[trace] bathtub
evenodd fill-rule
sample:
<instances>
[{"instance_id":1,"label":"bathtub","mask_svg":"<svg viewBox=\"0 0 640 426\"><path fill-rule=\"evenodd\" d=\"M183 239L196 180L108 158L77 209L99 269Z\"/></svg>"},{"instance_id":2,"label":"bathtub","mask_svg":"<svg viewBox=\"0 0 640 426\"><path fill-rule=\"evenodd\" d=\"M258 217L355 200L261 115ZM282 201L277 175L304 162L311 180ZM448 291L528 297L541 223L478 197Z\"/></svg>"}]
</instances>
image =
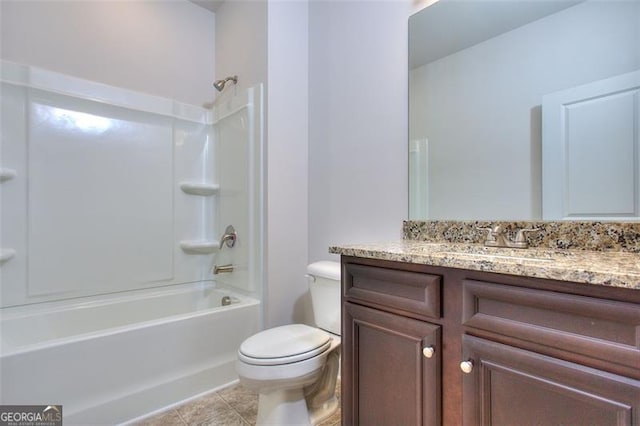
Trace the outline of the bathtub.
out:
<instances>
[{"instance_id":1,"label":"bathtub","mask_svg":"<svg viewBox=\"0 0 640 426\"><path fill-rule=\"evenodd\" d=\"M216 288L213 283L201 282L96 298L4 309L0 311L0 404L63 404L64 424L112 424L125 422L204 392L224 386L237 378L234 368L237 349L242 341L260 329L260 304L258 300ZM220 306L225 296L233 302L227 306Z\"/></svg>"}]
</instances>

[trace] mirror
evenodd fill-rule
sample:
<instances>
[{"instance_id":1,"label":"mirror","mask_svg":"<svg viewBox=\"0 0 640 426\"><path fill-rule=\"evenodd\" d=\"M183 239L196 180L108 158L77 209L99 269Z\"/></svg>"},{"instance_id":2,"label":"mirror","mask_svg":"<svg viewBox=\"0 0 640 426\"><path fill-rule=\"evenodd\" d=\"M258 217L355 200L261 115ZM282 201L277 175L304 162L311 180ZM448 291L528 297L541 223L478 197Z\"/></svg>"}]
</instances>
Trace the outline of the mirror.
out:
<instances>
[{"instance_id":1,"label":"mirror","mask_svg":"<svg viewBox=\"0 0 640 426\"><path fill-rule=\"evenodd\" d=\"M639 131L640 120L640 0L598 0L576 1L552 0L439 0L409 18L409 218L417 220L550 220L589 219L636 220L640 215Z\"/></svg>"}]
</instances>

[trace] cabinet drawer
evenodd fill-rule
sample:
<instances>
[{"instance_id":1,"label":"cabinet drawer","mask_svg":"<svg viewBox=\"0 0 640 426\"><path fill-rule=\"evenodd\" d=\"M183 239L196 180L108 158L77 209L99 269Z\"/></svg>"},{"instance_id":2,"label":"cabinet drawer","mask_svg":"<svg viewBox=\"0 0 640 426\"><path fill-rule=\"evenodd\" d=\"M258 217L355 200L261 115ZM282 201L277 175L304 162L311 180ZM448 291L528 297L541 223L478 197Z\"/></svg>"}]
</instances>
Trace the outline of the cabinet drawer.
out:
<instances>
[{"instance_id":1,"label":"cabinet drawer","mask_svg":"<svg viewBox=\"0 0 640 426\"><path fill-rule=\"evenodd\" d=\"M602 360L614 360L621 365L632 367L640 366L640 306L635 304L541 290L503 285L484 281L463 280L463 325L496 333L537 344L537 345L575 353Z\"/></svg>"},{"instance_id":2,"label":"cabinet drawer","mask_svg":"<svg viewBox=\"0 0 640 426\"><path fill-rule=\"evenodd\" d=\"M343 288L345 298L355 301L368 302L380 307L396 309L401 311L413 313L423 317L439 318L441 314L441 276L406 271L346 263L343 272Z\"/></svg>"}]
</instances>

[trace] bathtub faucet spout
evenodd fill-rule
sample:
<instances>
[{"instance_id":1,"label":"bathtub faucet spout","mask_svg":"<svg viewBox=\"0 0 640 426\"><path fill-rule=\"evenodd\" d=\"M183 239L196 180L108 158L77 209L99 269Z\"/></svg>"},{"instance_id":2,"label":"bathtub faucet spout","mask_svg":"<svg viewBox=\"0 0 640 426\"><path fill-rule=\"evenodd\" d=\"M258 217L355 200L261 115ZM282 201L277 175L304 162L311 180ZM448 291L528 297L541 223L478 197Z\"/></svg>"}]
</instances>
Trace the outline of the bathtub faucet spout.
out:
<instances>
[{"instance_id":1,"label":"bathtub faucet spout","mask_svg":"<svg viewBox=\"0 0 640 426\"><path fill-rule=\"evenodd\" d=\"M225 273L229 273L233 272L234 268L232 264L228 264L226 265L215 265L213 270L213 274Z\"/></svg>"}]
</instances>

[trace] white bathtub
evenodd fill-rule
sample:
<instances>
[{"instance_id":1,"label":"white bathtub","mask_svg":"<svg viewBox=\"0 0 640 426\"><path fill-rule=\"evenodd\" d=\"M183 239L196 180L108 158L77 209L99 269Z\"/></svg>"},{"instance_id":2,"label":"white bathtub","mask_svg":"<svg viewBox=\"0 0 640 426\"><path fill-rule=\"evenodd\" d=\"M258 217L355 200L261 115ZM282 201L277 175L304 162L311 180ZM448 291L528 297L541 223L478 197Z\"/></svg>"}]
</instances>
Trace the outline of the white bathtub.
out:
<instances>
[{"instance_id":1,"label":"white bathtub","mask_svg":"<svg viewBox=\"0 0 640 426\"><path fill-rule=\"evenodd\" d=\"M64 424L108 424L121 423L231 382L236 379L234 364L237 349L242 341L260 329L260 304L258 300L216 288L210 283L191 284L103 297L89 301L70 301L0 310L0 404L63 404ZM223 296L231 296L236 302L228 306L220 306Z\"/></svg>"}]
</instances>

